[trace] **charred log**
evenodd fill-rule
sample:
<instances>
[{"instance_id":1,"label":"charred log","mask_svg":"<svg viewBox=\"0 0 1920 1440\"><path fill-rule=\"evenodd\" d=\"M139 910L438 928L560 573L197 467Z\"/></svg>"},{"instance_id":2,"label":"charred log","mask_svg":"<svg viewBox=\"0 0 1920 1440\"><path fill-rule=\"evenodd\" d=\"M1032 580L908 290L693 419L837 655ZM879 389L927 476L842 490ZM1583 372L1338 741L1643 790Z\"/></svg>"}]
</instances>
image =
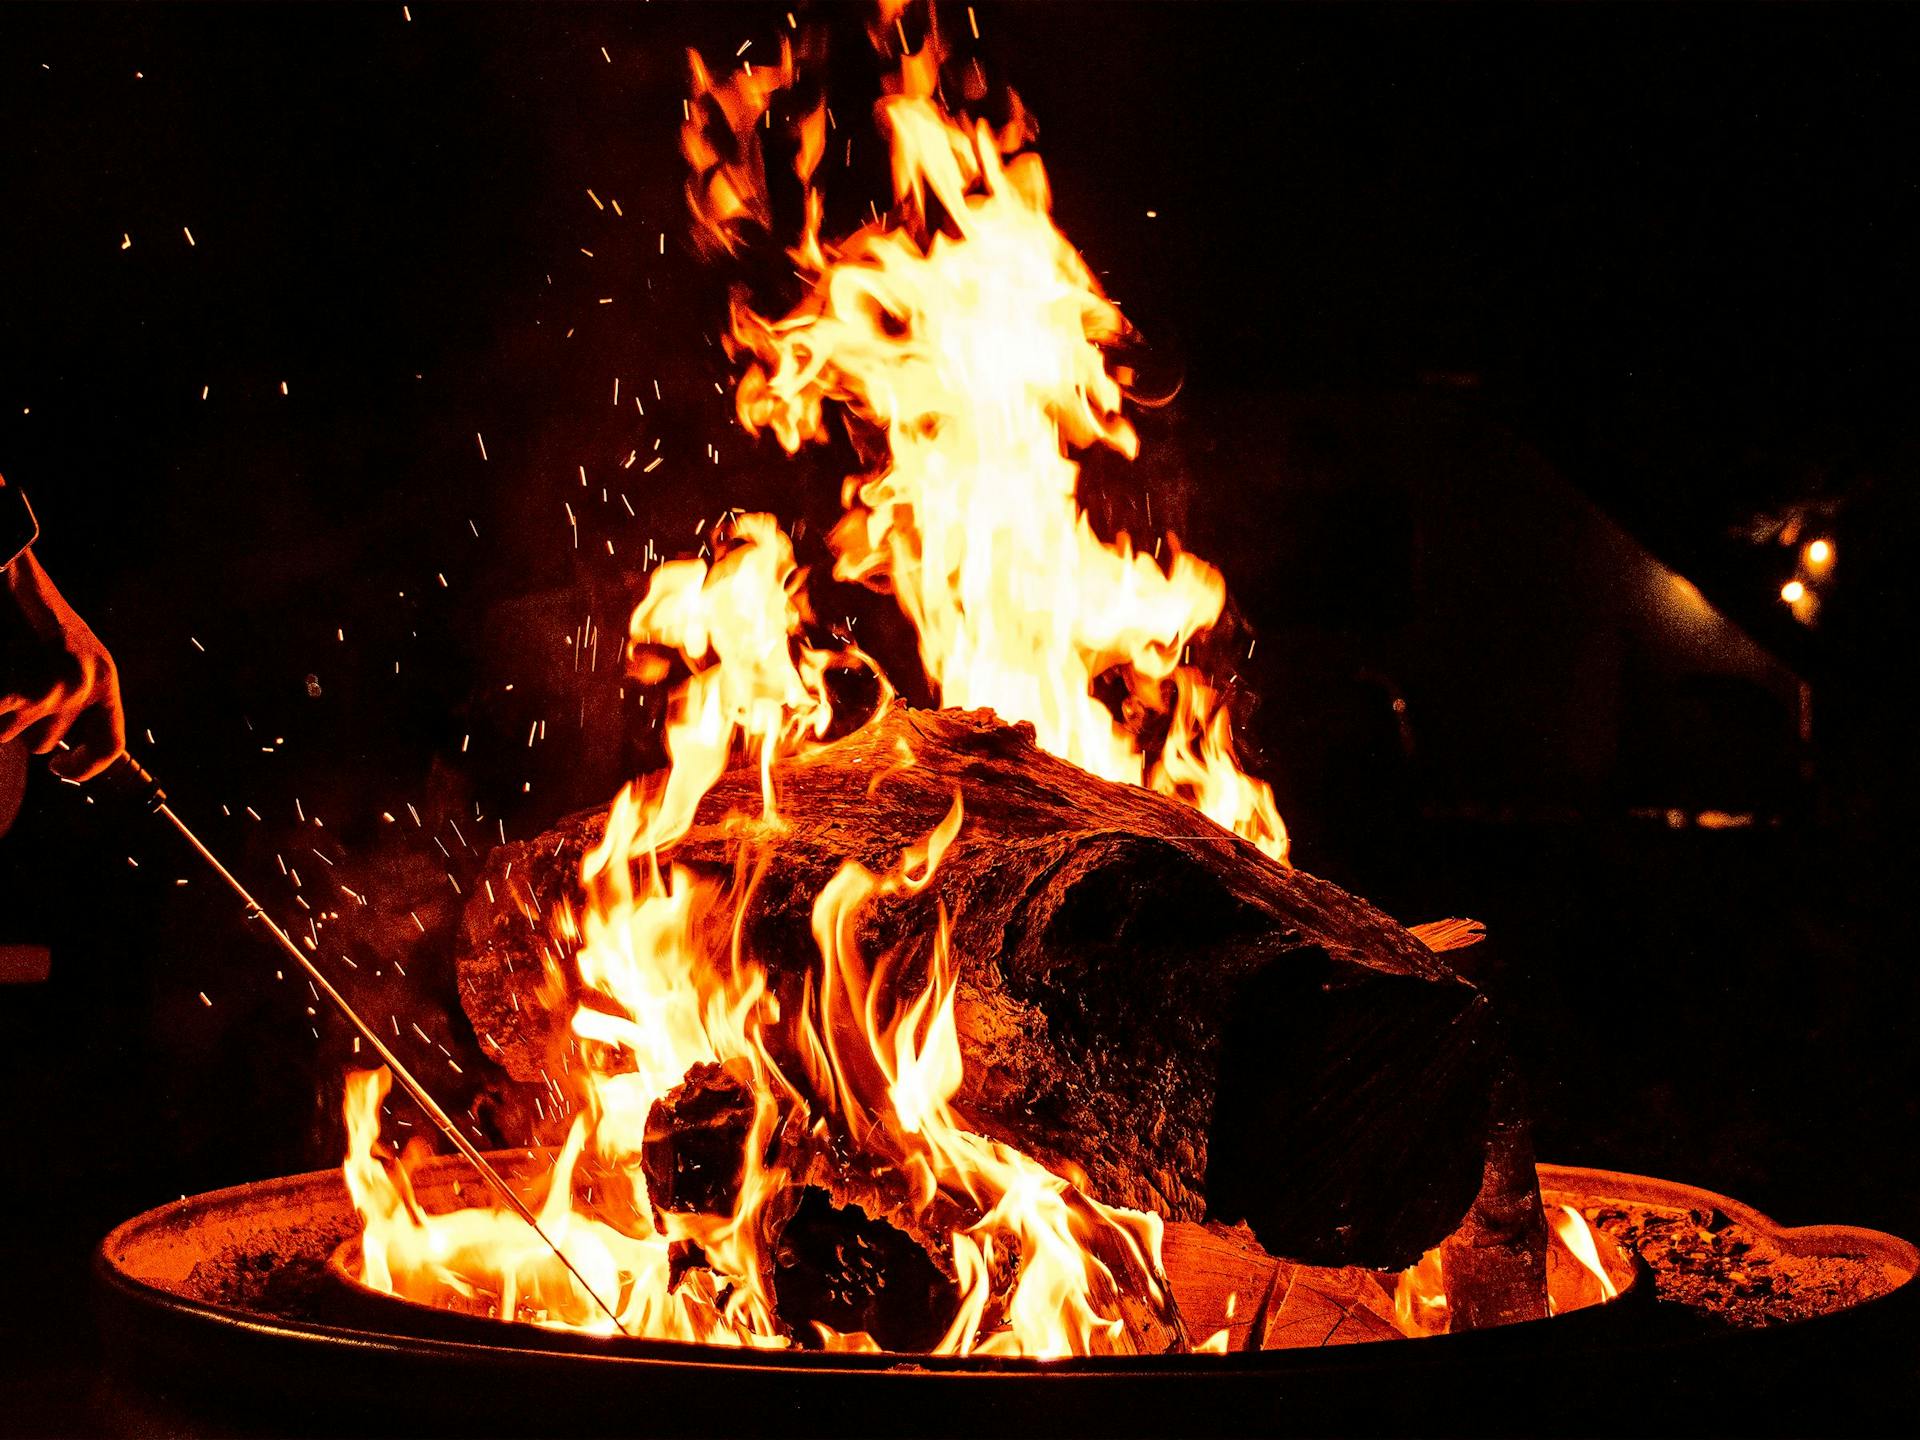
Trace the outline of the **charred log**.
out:
<instances>
[{"instance_id":1,"label":"charred log","mask_svg":"<svg viewBox=\"0 0 1920 1440\"><path fill-rule=\"evenodd\" d=\"M1452 1330L1457 1332L1543 1318L1547 1315L1547 1230L1541 1203L1530 1132L1519 1099L1519 1083L1505 1071L1496 1085L1482 1185L1458 1230L1443 1246L1442 1268Z\"/></svg>"},{"instance_id":2,"label":"charred log","mask_svg":"<svg viewBox=\"0 0 1920 1440\"><path fill-rule=\"evenodd\" d=\"M809 1187L803 1192L795 1212L782 1231L774 1257L773 1282L779 1313L803 1345L819 1345L821 1338L815 1326L824 1325L843 1334L866 1333L883 1349L904 1352L930 1351L942 1338L958 1311L958 1294L950 1277L934 1264L920 1242L884 1221L873 1219L857 1206L837 1206L825 1191Z\"/></svg>"},{"instance_id":3,"label":"charred log","mask_svg":"<svg viewBox=\"0 0 1920 1440\"><path fill-rule=\"evenodd\" d=\"M720 1065L696 1065L679 1086L655 1103L648 1116L641 1159L650 1203L658 1211L725 1216L734 1213L743 1181L756 1103L746 1084Z\"/></svg>"},{"instance_id":4,"label":"charred log","mask_svg":"<svg viewBox=\"0 0 1920 1440\"><path fill-rule=\"evenodd\" d=\"M958 1312L959 1292L951 1237L983 1220L979 1209L945 1192L916 1193L906 1165L882 1143L852 1145L831 1126L813 1127L795 1110L779 1125L761 1160L783 1187L759 1214L772 1260L765 1278L781 1319L803 1345L820 1343L819 1324L846 1335L863 1331L885 1350L928 1350L944 1335ZM641 1161L654 1210L729 1216L738 1202L752 1140L756 1102L741 1077L724 1066L699 1065L650 1111ZM1169 1353L1187 1347L1176 1301L1146 1273L1137 1256L1095 1231L1086 1240L1117 1284L1094 1299L1123 1322L1134 1353ZM988 1333L1001 1324L1024 1258L1004 1237L988 1282L989 1295L981 1328ZM676 1272L707 1262L697 1253L676 1259ZM1069 1190L1069 1202L1085 1206L1077 1191Z\"/></svg>"},{"instance_id":5,"label":"charred log","mask_svg":"<svg viewBox=\"0 0 1920 1440\"><path fill-rule=\"evenodd\" d=\"M744 839L767 847L748 909L746 938L791 1014L819 957L809 924L814 897L847 859L884 873L936 826L959 790L968 819L926 891L874 905L863 920L867 953L925 957L941 905L949 915L965 1082L955 1102L971 1126L1079 1179L1100 1199L1186 1220L1247 1221L1267 1250L1324 1265L1404 1266L1452 1232L1481 1186L1493 1058L1485 999L1416 938L1366 903L1311 875L1279 866L1184 805L1134 787L1106 782L1036 749L1026 728L1003 725L989 714L896 710L877 723L774 771L785 829L758 824L759 776L750 768L727 774L702 803L695 828L666 858L737 886L736 855ZM519 1078L536 1078L555 1051L576 996L541 1004L543 929L527 917L577 893L580 854L602 836L604 812L576 815L539 840L499 847L467 918L459 967L462 1001L487 1050Z\"/></svg>"}]
</instances>

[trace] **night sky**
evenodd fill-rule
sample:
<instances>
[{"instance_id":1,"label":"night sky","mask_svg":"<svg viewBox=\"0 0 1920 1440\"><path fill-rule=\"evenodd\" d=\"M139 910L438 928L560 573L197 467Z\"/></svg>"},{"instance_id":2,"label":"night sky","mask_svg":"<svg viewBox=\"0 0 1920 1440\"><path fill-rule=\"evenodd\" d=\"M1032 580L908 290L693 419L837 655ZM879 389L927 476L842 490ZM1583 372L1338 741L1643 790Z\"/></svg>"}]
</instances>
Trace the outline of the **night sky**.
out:
<instances>
[{"instance_id":1,"label":"night sky","mask_svg":"<svg viewBox=\"0 0 1920 1440\"><path fill-rule=\"evenodd\" d=\"M121 662L135 747L270 902L301 918L276 856L318 883L327 852L383 897L342 933L410 977L355 977L367 1002L415 1013L459 1055L473 1048L445 984L450 926L485 844L606 798L647 752L646 720L613 677L646 546L680 553L727 503L830 520L839 456L787 461L737 428L719 344L728 275L698 261L687 238L677 137L689 44L718 62L774 57L785 6L377 6L4 6L0 22L0 469L34 496L46 565ZM1184 391L1147 432L1198 458L1211 428L1250 436L1274 395L1426 393L1519 437L1814 684L1822 725L1803 847L1696 873L1718 910L1688 922L1689 893L1644 863L1651 898L1568 886L1527 909L1549 867L1439 865L1459 904L1529 916L1543 942L1579 932L1585 991L1644 1008L1676 975L1754 1028L1641 1088L1624 1064L1587 1090L1556 1077L1547 1124L1633 1110L1599 1155L1562 1124L1554 1157L1637 1165L1827 1211L1800 1216L1919 1228L1909 1147L1916 1086L1903 1041L1914 998L1899 898L1914 852L1909 679L1915 639L1916 283L1920 58L1913 7L978 5L982 58L1037 115L1059 220ZM32 1105L19 1144L57 1154L83 1230L185 1190L329 1163L341 1035L271 985L228 907L148 830L43 782L0 852L0 926L55 944L55 984L0 996L13 1053L67 1102ZM1841 556L1818 626L1801 625L1776 598L1793 552L1749 535L1795 509L1816 516ZM1831 950L1775 953L1743 896L1803 886ZM1200 531L1235 532L1234 476L1193 470L1179 502ZM86 1106L126 1128L107 1157L71 1158ZM1844 1188L1815 1176L1891 1136L1896 1143ZM879 152L852 101L838 115L863 174ZM1261 563L1256 529L1217 556L1231 581ZM1786 1018L1810 986L1824 993L1813 1043ZM1329 845L1328 864L1364 890L1368 856ZM1569 985L1541 1002L1553 1025L1583 1025ZM1607 930L1652 938L1652 955L1610 959ZM1727 1063L1751 1063L1744 1101L1720 1090Z\"/></svg>"}]
</instances>

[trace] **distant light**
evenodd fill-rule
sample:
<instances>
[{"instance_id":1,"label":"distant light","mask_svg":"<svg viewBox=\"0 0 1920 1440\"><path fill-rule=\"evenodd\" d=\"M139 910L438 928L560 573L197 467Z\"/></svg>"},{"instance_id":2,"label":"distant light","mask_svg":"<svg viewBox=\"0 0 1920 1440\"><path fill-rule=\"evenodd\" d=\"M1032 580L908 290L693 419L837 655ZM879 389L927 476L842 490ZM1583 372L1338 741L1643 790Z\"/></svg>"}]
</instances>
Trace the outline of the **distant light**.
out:
<instances>
[{"instance_id":1,"label":"distant light","mask_svg":"<svg viewBox=\"0 0 1920 1440\"><path fill-rule=\"evenodd\" d=\"M1832 543L1823 538L1812 540L1806 547L1806 559L1809 565L1816 568L1824 567L1832 561L1834 553Z\"/></svg>"},{"instance_id":2,"label":"distant light","mask_svg":"<svg viewBox=\"0 0 1920 1440\"><path fill-rule=\"evenodd\" d=\"M1797 604L1805 598L1806 590L1801 581L1794 579L1783 585L1780 592L1781 599L1790 605Z\"/></svg>"}]
</instances>

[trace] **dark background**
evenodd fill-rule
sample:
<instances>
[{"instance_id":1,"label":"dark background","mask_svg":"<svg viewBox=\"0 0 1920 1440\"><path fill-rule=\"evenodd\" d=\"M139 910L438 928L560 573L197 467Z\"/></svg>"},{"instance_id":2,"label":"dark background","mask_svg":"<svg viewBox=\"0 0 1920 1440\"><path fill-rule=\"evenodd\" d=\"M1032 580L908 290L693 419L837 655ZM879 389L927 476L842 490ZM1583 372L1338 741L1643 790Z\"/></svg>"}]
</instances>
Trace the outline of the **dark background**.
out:
<instances>
[{"instance_id":1,"label":"dark background","mask_svg":"<svg viewBox=\"0 0 1920 1440\"><path fill-rule=\"evenodd\" d=\"M1818 718L1772 825L1727 835L1633 823L1619 793L1555 815L1432 804L1432 778L1325 695L1302 695L1278 642L1246 666L1252 763L1275 778L1300 862L1411 920L1474 914L1495 937L1462 961L1503 1003L1534 1088L1544 1157L1658 1173L1728 1191L1790 1221L1848 1221L1919 1234L1911 949L1915 472L1916 22L1907 8L980 6L983 55L1037 114L1061 223L1185 389L1142 422L1150 454L1113 503L1145 500L1228 575L1249 634L1287 625L1293 597L1253 494L1290 483L1271 418L1306 398L1393 426L1406 396L1541 456L1807 681ZM448 929L485 845L606 798L646 752L647 717L618 686L618 649L647 548L680 553L726 503L830 517L834 457L790 462L734 425L719 346L726 280L690 252L676 147L686 48L771 60L783 7L547 7L5 7L0 37L0 467L35 498L46 565L121 662L135 747L284 921L337 911L321 946L358 1002L432 1035L406 1052L459 1108L478 1098L481 1069L449 988ZM333 1163L345 1036L242 930L235 911L153 826L39 777L0 853L0 940L51 943L52 981L0 990L11 1121L3 1216L32 1304L7 1307L30 1400L56 1429L86 1377L85 1256L110 1223L180 1193ZM1793 515L1834 538L1841 559L1813 626L1777 600L1794 556L1767 537ZM1364 638L1376 596L1363 545L1316 570L1317 624ZM1475 638L1481 687L1492 696L1532 658L1500 632ZM879 150L851 100L835 112L862 174Z\"/></svg>"}]
</instances>

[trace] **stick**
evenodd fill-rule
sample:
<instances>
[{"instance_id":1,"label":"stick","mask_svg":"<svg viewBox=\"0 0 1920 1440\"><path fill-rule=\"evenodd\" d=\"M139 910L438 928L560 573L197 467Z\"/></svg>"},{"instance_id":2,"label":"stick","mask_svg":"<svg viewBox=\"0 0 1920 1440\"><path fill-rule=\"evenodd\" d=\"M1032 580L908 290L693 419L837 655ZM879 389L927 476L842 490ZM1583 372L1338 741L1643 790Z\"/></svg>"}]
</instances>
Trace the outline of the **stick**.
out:
<instances>
[{"instance_id":1,"label":"stick","mask_svg":"<svg viewBox=\"0 0 1920 1440\"><path fill-rule=\"evenodd\" d=\"M260 921L280 948L300 967L325 997L374 1049L400 1084L484 1180L543 1241L622 1334L627 1333L615 1312L540 1225L538 1219L481 1152L466 1138L425 1087L321 971L297 946L238 880L167 803L165 793L151 775L128 752L119 763L146 790L148 807L169 822L214 872L220 876L245 905L247 918Z\"/></svg>"}]
</instances>

